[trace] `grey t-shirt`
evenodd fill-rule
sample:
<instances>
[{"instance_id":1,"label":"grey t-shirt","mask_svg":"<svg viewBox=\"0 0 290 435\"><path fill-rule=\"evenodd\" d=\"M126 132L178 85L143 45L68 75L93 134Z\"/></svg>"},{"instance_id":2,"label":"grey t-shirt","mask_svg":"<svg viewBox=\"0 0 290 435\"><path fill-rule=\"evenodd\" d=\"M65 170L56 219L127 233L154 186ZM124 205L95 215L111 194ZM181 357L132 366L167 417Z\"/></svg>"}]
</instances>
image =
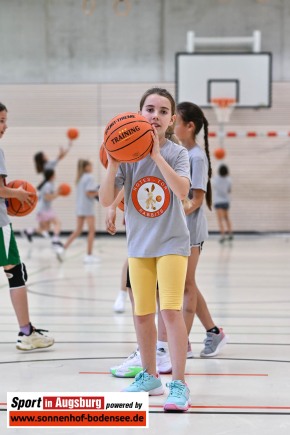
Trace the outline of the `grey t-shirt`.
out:
<instances>
[{"instance_id":1,"label":"grey t-shirt","mask_svg":"<svg viewBox=\"0 0 290 435\"><path fill-rule=\"evenodd\" d=\"M55 170L55 168L58 162L58 159L53 159L55 160L52 160L45 162L44 167L44 171L47 170Z\"/></svg>"},{"instance_id":2,"label":"grey t-shirt","mask_svg":"<svg viewBox=\"0 0 290 435\"><path fill-rule=\"evenodd\" d=\"M87 192L97 191L97 185L92 174L90 173L84 173L81 177L77 184L76 201L76 212L77 216L91 216L95 214L94 207L96 202L94 197L87 197Z\"/></svg>"},{"instance_id":3,"label":"grey t-shirt","mask_svg":"<svg viewBox=\"0 0 290 435\"><path fill-rule=\"evenodd\" d=\"M214 205L223 203L228 204L230 203L230 196L232 181L231 183L231 178L228 176L222 176L218 175L214 177L213 178L213 201Z\"/></svg>"},{"instance_id":4,"label":"grey t-shirt","mask_svg":"<svg viewBox=\"0 0 290 435\"><path fill-rule=\"evenodd\" d=\"M7 213L7 209L5 199L0 197L0 227L2 227L10 223L10 220ZM0 147L0 176L4 179L8 176L5 164L5 159L3 150Z\"/></svg>"},{"instance_id":5,"label":"grey t-shirt","mask_svg":"<svg viewBox=\"0 0 290 435\"><path fill-rule=\"evenodd\" d=\"M134 163L124 163L120 165L115 182L118 189L125 187L125 215L128 252L129 257L147 258L158 257L165 255L175 254L185 256L190 256L189 235L182 203L167 185L165 179L154 161L148 155L141 161ZM189 161L187 149L168 140L161 149L161 155L174 170L179 175L190 179Z\"/></svg>"},{"instance_id":6,"label":"grey t-shirt","mask_svg":"<svg viewBox=\"0 0 290 435\"><path fill-rule=\"evenodd\" d=\"M208 173L208 161L205 153L198 144L192 148L192 149L188 151L189 155L190 166L191 180L191 185L192 189L200 189L205 192L207 191ZM208 228L207 219L205 214L204 205L200 205L202 206L196 210L192 213L186 216L187 223L190 234L190 242L191 246L195 245L202 242L208 238Z\"/></svg>"},{"instance_id":7,"label":"grey t-shirt","mask_svg":"<svg viewBox=\"0 0 290 435\"><path fill-rule=\"evenodd\" d=\"M51 210L52 206L52 200L48 201L44 198L47 194L51 194L55 192L54 184L51 182L47 181L41 188L38 192L38 200L37 211L38 213L47 211Z\"/></svg>"}]
</instances>

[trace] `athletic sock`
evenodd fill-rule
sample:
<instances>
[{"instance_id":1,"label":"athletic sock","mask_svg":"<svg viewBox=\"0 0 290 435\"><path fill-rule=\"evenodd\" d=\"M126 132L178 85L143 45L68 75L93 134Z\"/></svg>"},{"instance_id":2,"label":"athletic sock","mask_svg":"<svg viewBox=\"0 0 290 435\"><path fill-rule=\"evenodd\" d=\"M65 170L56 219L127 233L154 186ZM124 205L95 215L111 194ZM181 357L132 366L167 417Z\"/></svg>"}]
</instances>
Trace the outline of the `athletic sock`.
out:
<instances>
[{"instance_id":1,"label":"athletic sock","mask_svg":"<svg viewBox=\"0 0 290 435\"><path fill-rule=\"evenodd\" d=\"M220 331L218 327L215 326L211 329L206 331L212 333L219 335L217 334L220 334Z\"/></svg>"},{"instance_id":2,"label":"athletic sock","mask_svg":"<svg viewBox=\"0 0 290 435\"><path fill-rule=\"evenodd\" d=\"M24 335L29 336L31 334L32 330L31 323L28 324L20 327L20 330Z\"/></svg>"},{"instance_id":3,"label":"athletic sock","mask_svg":"<svg viewBox=\"0 0 290 435\"><path fill-rule=\"evenodd\" d=\"M163 349L167 352L169 352L168 343L169 342L165 342L163 341L157 340L157 350L159 349Z\"/></svg>"}]
</instances>

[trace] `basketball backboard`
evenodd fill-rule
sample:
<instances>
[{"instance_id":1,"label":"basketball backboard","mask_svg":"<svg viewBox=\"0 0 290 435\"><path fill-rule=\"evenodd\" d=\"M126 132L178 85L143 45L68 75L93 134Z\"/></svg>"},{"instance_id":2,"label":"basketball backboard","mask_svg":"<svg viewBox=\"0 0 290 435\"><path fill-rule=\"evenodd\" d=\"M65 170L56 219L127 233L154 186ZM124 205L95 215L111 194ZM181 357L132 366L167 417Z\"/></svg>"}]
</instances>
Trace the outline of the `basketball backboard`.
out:
<instances>
[{"instance_id":1,"label":"basketball backboard","mask_svg":"<svg viewBox=\"0 0 290 435\"><path fill-rule=\"evenodd\" d=\"M191 101L204 108L212 107L211 101L214 99L235 99L235 108L262 108L271 107L271 90L272 62L271 53L233 53L229 52L223 53L213 53L176 53L176 102Z\"/></svg>"}]
</instances>

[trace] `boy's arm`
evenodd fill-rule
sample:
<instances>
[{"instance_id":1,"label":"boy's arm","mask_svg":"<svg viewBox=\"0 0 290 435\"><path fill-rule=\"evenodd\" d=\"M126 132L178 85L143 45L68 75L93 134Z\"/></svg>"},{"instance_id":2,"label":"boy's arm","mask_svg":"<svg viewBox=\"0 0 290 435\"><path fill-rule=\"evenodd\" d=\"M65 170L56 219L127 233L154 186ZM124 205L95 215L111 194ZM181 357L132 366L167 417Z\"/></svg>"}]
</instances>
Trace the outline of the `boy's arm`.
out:
<instances>
[{"instance_id":1,"label":"boy's arm","mask_svg":"<svg viewBox=\"0 0 290 435\"><path fill-rule=\"evenodd\" d=\"M33 194L35 193L28 192L24 190L21 186L17 188L16 189L5 186L4 182L4 178L3 175L0 175L0 197L5 199L8 198L16 198L22 203L26 202L26 203L30 204L30 197L35 195Z\"/></svg>"}]
</instances>

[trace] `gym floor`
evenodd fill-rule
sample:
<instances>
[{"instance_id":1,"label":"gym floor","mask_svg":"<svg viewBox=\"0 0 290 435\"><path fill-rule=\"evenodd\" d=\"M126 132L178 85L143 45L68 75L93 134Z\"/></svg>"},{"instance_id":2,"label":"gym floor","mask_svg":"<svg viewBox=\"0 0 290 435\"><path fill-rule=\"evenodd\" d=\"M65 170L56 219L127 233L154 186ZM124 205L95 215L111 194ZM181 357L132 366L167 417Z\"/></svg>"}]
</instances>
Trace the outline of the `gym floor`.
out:
<instances>
[{"instance_id":1,"label":"gym floor","mask_svg":"<svg viewBox=\"0 0 290 435\"><path fill-rule=\"evenodd\" d=\"M290 271L290 236L281 234L277 235L236 236L234 240L221 245L215 235L205 243L198 268L198 283L217 325L222 326L229 337L229 343L215 359L203 359L198 356L206 333L197 318L190 336L195 358L186 361L186 380L191 390L192 406L186 414L164 414L162 406L164 396L150 397L149 428L146 433L153 435L162 432L168 434L188 434L190 430L203 435L233 434L238 435L290 435L290 297L289 293ZM124 314L114 314L112 307L119 288L122 264L126 257L126 242L123 236L99 236L95 242L95 255L99 256L100 262L93 265L84 265L82 259L85 252L85 239L79 238L68 252L64 263L59 263L47 240L36 239L30 244L21 237L17 238L22 259L26 263L29 274L29 300L32 323L39 328L48 329L56 341L54 346L46 350L23 353L15 349L18 330L4 273L0 274L1 301L0 314L0 362L1 366L0 397L0 420L1 434L32 434L31 429L6 429L7 407L6 392L43 392L47 391L64 392L74 391L85 392L120 392L131 380L115 378L109 374L109 367L122 362L136 347L136 342L129 300ZM92 434L92 429L65 428L56 430L61 434ZM56 428L45 428L45 435L55 434ZM121 435L129 432L123 428L115 432ZM163 375L164 384L170 379L170 375ZM140 433L139 429L130 429L130 434ZM99 428L97 433L108 433L106 429Z\"/></svg>"}]
</instances>

